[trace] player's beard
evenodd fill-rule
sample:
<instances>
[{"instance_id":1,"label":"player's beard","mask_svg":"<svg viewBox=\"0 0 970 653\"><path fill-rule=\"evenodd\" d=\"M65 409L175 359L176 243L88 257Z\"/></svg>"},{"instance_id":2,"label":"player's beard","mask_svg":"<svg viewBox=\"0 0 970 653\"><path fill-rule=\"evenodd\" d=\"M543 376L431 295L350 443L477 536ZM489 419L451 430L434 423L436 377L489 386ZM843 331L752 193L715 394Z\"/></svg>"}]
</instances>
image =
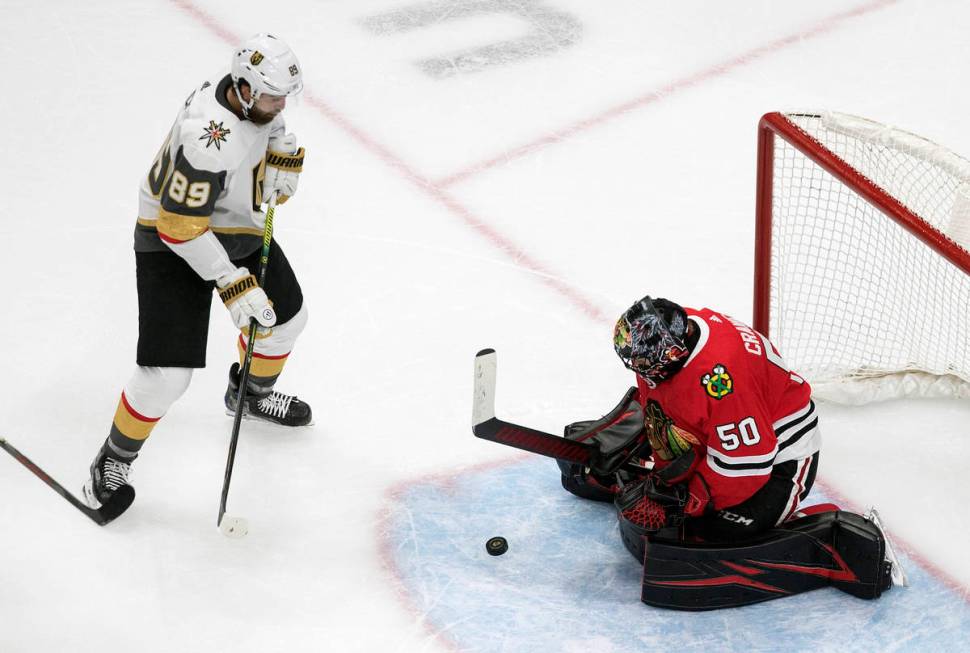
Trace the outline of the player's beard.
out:
<instances>
[{"instance_id":1,"label":"player's beard","mask_svg":"<svg viewBox=\"0 0 970 653\"><path fill-rule=\"evenodd\" d=\"M265 125L270 123L280 112L278 111L270 113L261 111L254 106L248 110L248 119L258 125Z\"/></svg>"}]
</instances>

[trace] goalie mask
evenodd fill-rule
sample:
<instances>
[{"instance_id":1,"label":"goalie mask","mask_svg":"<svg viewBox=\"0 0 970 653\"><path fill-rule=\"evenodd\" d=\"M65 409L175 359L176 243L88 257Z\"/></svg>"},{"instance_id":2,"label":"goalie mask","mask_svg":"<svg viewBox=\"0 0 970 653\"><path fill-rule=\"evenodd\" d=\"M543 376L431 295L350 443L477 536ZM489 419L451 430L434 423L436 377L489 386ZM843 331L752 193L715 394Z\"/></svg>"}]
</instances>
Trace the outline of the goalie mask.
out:
<instances>
[{"instance_id":1,"label":"goalie mask","mask_svg":"<svg viewBox=\"0 0 970 653\"><path fill-rule=\"evenodd\" d=\"M690 353L686 345L687 315L682 307L663 298L653 299L647 295L631 307L617 321L614 331L614 348L626 367L635 372L652 388L678 371L685 363Z\"/></svg>"},{"instance_id":2,"label":"goalie mask","mask_svg":"<svg viewBox=\"0 0 970 653\"><path fill-rule=\"evenodd\" d=\"M303 87L301 67L293 52L285 42L269 34L258 34L248 39L237 48L233 55L230 72L235 93L243 108L243 113L247 117L261 94L276 96L290 96L300 93ZM241 81L247 83L251 90L250 102L244 102L240 88Z\"/></svg>"}]
</instances>

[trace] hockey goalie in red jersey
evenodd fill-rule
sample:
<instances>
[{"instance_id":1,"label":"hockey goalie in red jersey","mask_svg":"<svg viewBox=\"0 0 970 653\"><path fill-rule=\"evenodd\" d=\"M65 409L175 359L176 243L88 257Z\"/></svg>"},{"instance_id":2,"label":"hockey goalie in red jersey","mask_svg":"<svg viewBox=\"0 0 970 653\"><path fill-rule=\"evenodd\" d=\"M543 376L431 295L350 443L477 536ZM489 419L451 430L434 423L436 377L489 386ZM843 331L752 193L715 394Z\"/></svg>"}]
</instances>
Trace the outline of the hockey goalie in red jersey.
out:
<instances>
[{"instance_id":1,"label":"hockey goalie in red jersey","mask_svg":"<svg viewBox=\"0 0 970 653\"><path fill-rule=\"evenodd\" d=\"M656 484L682 491L686 533L710 540L738 540L773 527L791 516L812 487L818 464L820 440L817 418L809 384L789 368L767 338L741 322L709 309L687 309L667 300L644 297L622 315L614 328L614 346L624 365L636 373L637 389L634 399L643 415L628 419L641 419ZM563 486L581 496L611 500L619 489L614 479L582 476L581 470L567 469Z\"/></svg>"},{"instance_id":2,"label":"hockey goalie in red jersey","mask_svg":"<svg viewBox=\"0 0 970 653\"><path fill-rule=\"evenodd\" d=\"M710 309L692 309L648 296L638 301L619 318L614 330L614 347L625 366L636 373L637 383L611 412L600 419L569 424L564 436L594 449L588 465L558 460L564 488L581 497L615 503L623 544L644 565L641 601L658 607L701 610L745 605L831 585L860 598L877 598L894 582L905 585L905 577L873 510L864 517L826 504L799 509L816 479L820 445L818 421L809 383L789 368L768 338L741 322Z\"/></svg>"}]
</instances>

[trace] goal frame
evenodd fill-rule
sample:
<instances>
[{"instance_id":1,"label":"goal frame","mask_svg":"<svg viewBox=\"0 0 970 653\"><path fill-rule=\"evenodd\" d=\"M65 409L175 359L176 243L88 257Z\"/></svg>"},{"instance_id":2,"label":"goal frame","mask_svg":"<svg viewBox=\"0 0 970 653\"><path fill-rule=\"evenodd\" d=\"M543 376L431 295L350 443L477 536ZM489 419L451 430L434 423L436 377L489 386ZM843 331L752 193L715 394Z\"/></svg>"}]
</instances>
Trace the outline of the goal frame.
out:
<instances>
[{"instance_id":1,"label":"goal frame","mask_svg":"<svg viewBox=\"0 0 970 653\"><path fill-rule=\"evenodd\" d=\"M773 204L776 138L782 139L870 204L882 215L895 222L965 274L970 275L970 252L907 207L789 119L781 111L763 114L758 125L756 207L753 315L753 327L770 338L771 309ZM902 394L917 396L970 396L970 385L948 375L943 377L911 371L903 382L907 384L918 383L920 390L913 392L907 390ZM900 395L894 389L890 392L868 391L857 393L854 398L839 391L827 397L840 403L866 403ZM825 112L794 112L786 114L795 117L825 117ZM927 389L934 384L946 390Z\"/></svg>"},{"instance_id":2,"label":"goal frame","mask_svg":"<svg viewBox=\"0 0 970 653\"><path fill-rule=\"evenodd\" d=\"M775 138L781 138L865 199L887 217L900 225L966 274L970 276L970 254L947 236L921 218L838 156L787 119L781 112L770 112L760 118L758 132L754 285L754 306L753 325L755 329L769 337L772 241L772 211L773 207Z\"/></svg>"}]
</instances>

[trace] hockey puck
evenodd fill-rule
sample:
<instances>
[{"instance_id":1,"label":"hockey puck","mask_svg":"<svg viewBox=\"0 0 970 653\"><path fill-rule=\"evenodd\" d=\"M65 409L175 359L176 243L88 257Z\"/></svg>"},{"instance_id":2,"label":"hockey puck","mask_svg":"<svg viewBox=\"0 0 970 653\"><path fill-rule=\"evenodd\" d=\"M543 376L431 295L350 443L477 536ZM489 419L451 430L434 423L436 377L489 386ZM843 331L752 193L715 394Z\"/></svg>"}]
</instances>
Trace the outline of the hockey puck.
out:
<instances>
[{"instance_id":1,"label":"hockey puck","mask_svg":"<svg viewBox=\"0 0 970 653\"><path fill-rule=\"evenodd\" d=\"M497 535L487 540L485 547L489 555L496 556L504 554L508 549L508 543L506 539Z\"/></svg>"}]
</instances>

